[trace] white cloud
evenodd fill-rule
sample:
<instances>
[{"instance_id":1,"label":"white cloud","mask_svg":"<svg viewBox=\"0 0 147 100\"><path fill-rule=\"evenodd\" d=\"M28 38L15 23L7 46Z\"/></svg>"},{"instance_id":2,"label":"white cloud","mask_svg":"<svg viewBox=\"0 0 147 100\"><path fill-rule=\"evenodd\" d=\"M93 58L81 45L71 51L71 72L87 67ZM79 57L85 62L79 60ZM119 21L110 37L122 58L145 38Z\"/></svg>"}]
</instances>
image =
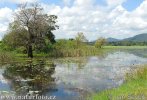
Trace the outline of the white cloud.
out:
<instances>
[{"instance_id":1,"label":"white cloud","mask_svg":"<svg viewBox=\"0 0 147 100\"><path fill-rule=\"evenodd\" d=\"M11 2L19 4L24 3L31 3L39 1L40 0L8 0Z\"/></svg>"},{"instance_id":2,"label":"white cloud","mask_svg":"<svg viewBox=\"0 0 147 100\"><path fill-rule=\"evenodd\" d=\"M66 5L70 5L72 0L63 0L64 4Z\"/></svg>"},{"instance_id":3,"label":"white cloud","mask_svg":"<svg viewBox=\"0 0 147 100\"><path fill-rule=\"evenodd\" d=\"M112 7L120 5L127 0L106 0L108 7Z\"/></svg>"},{"instance_id":4,"label":"white cloud","mask_svg":"<svg viewBox=\"0 0 147 100\"><path fill-rule=\"evenodd\" d=\"M124 37L131 36L141 33L147 33L147 17L144 16L147 16L146 9L147 11L147 1L145 0L140 6L133 11L131 12L126 11L125 9L120 10L117 9L121 9L116 7L113 11L112 10L113 14L117 14L119 15L116 15L115 20L113 20L113 24L112 26L114 30L114 27L118 27L120 31L121 30L122 30L121 34L124 34ZM113 12L114 11L116 12ZM119 13L118 12L119 10Z\"/></svg>"},{"instance_id":5,"label":"white cloud","mask_svg":"<svg viewBox=\"0 0 147 100\"><path fill-rule=\"evenodd\" d=\"M9 22L11 19L12 14L12 10L10 8L4 7L6 8L1 8L0 11L0 21L1 23L5 22Z\"/></svg>"},{"instance_id":6,"label":"white cloud","mask_svg":"<svg viewBox=\"0 0 147 100\"><path fill-rule=\"evenodd\" d=\"M13 12L10 8L4 7L6 8L1 8L0 11L0 40L6 31L10 21L12 21L12 12Z\"/></svg>"},{"instance_id":7,"label":"white cloud","mask_svg":"<svg viewBox=\"0 0 147 100\"><path fill-rule=\"evenodd\" d=\"M16 4L29 3L37 2L41 0L0 0L0 2L4 4L10 2Z\"/></svg>"},{"instance_id":8,"label":"white cloud","mask_svg":"<svg viewBox=\"0 0 147 100\"><path fill-rule=\"evenodd\" d=\"M75 0L74 4L76 5L74 6L89 6L93 4L94 2L94 0Z\"/></svg>"},{"instance_id":9,"label":"white cloud","mask_svg":"<svg viewBox=\"0 0 147 100\"><path fill-rule=\"evenodd\" d=\"M60 8L60 11L62 12L58 12L60 29L56 34L66 34L67 37L73 37L79 31L80 31L84 32L87 37L92 40L92 39L96 39L98 36L111 37L120 38L124 38L138 34L142 33L147 32L147 12L146 14L147 6L147 1L145 1L136 9L132 12L128 12L125 8L123 8L121 4L126 1L124 0L107 0L109 5L107 7L103 7L103 8L96 5L94 5L94 0L91 3L90 0L75 0L74 5L75 6ZM112 6L114 7L112 10Z\"/></svg>"},{"instance_id":10,"label":"white cloud","mask_svg":"<svg viewBox=\"0 0 147 100\"><path fill-rule=\"evenodd\" d=\"M84 33L88 39L93 40L101 36L107 37L124 38L135 35L141 33L147 32L147 0L143 1L143 3L137 8L133 11L132 12L128 12L121 4L127 0L106 0L107 2L107 6L100 6L95 3L96 0L73 0L75 1L69 0L61 0L64 1L65 5L61 7L60 5L50 4L45 4L43 3L41 4L45 10L45 13L58 15L58 23L57 23L60 27L60 29L56 31L55 32L57 38L71 38L75 36L77 32L84 32ZM3 24L3 23L11 21L7 19L11 18L9 12L12 12L12 10L7 8L7 11L4 11L4 7L2 11L2 9L0 9L0 16L4 16L1 19L0 17L1 27L2 25L6 26L8 24ZM5 30L3 27L3 31ZM70 6L68 5L71 4ZM0 32L2 31L1 29Z\"/></svg>"}]
</instances>

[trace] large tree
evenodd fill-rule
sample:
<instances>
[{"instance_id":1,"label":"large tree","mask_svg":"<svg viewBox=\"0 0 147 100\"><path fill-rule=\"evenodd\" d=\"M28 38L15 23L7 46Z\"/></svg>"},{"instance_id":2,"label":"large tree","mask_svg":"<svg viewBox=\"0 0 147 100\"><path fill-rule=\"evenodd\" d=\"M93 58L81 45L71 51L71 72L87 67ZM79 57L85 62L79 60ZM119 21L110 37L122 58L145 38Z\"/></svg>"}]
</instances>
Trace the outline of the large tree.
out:
<instances>
[{"instance_id":1,"label":"large tree","mask_svg":"<svg viewBox=\"0 0 147 100\"><path fill-rule=\"evenodd\" d=\"M42 47L48 39L48 42L54 43L55 41L55 37L52 31L57 29L59 27L56 24L57 16L53 15L49 15L45 13L44 12L43 8L41 7L36 3L34 4L24 4L20 5L18 10L14 15L14 20L10 25L10 29L9 33L13 34L11 33L15 32L14 33L19 36L23 34L24 39L22 37L18 39L18 37L15 38L21 41L26 41L21 44L27 48L28 57L33 58L33 47Z\"/></svg>"}]
</instances>

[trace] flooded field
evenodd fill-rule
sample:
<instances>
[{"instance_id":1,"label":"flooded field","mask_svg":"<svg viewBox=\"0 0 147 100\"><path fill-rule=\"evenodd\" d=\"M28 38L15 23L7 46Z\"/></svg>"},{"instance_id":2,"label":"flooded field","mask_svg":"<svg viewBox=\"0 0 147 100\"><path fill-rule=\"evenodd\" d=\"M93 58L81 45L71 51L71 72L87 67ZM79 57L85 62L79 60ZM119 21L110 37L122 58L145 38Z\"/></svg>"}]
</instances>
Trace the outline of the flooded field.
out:
<instances>
[{"instance_id":1,"label":"flooded field","mask_svg":"<svg viewBox=\"0 0 147 100\"><path fill-rule=\"evenodd\" d=\"M82 57L76 58L63 58L53 59L51 60L47 58L46 59L47 62L50 61L50 63L44 63L46 62L41 60L39 61L34 63L30 61L26 62L25 64L23 63L11 64L1 65L0 72L0 87L1 95L13 95L18 96L23 95L21 96L30 95L36 95L36 94L50 97L51 96L55 96L56 100L79 100L83 99L83 100L92 93L103 91L103 90L112 88L117 87L123 83L125 74L139 65L146 64L147 60L146 56L147 50L124 50L126 51L120 50L115 50L117 51L110 52L97 56Z\"/></svg>"}]
</instances>

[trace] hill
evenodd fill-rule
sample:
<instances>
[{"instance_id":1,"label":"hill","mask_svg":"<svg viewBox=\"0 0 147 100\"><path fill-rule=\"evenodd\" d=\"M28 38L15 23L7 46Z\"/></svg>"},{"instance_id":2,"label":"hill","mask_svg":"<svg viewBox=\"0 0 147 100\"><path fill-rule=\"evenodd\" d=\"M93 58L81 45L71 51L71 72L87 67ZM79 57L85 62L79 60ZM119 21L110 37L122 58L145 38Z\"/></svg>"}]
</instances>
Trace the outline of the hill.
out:
<instances>
[{"instance_id":1,"label":"hill","mask_svg":"<svg viewBox=\"0 0 147 100\"><path fill-rule=\"evenodd\" d=\"M121 40L123 41L127 41L140 42L147 42L147 33L143 33L145 34L140 34L133 37L128 38Z\"/></svg>"},{"instance_id":2,"label":"hill","mask_svg":"<svg viewBox=\"0 0 147 100\"><path fill-rule=\"evenodd\" d=\"M107 41L110 42L114 42L121 41L119 39L111 38L107 38Z\"/></svg>"}]
</instances>

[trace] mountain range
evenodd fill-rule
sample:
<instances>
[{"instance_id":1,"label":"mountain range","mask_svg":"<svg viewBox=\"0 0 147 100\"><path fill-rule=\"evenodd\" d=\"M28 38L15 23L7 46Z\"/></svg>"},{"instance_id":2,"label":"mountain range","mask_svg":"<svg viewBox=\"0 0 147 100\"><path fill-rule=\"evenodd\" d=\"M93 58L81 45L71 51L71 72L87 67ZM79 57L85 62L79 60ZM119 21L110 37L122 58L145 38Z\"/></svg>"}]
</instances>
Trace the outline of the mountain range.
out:
<instances>
[{"instance_id":1,"label":"mountain range","mask_svg":"<svg viewBox=\"0 0 147 100\"><path fill-rule=\"evenodd\" d=\"M122 41L126 41L139 42L147 42L147 33L142 33L144 34L140 34L129 38L122 39L108 38L107 39L108 42L115 42Z\"/></svg>"}]
</instances>

